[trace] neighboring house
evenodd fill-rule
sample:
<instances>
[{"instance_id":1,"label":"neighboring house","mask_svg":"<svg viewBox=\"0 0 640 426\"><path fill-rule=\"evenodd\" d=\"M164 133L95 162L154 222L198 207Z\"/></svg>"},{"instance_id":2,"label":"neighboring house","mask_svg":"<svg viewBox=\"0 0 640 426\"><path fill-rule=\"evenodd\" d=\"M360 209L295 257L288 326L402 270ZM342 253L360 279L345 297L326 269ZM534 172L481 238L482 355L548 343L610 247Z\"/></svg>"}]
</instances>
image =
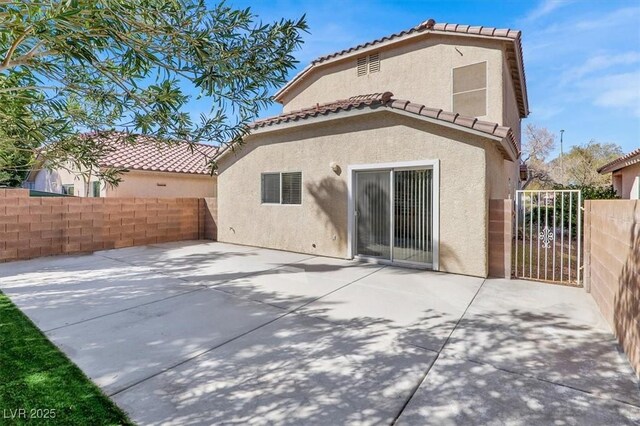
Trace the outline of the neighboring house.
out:
<instances>
[{"instance_id":1,"label":"neighboring house","mask_svg":"<svg viewBox=\"0 0 640 426\"><path fill-rule=\"evenodd\" d=\"M121 175L122 180L116 187L110 187L93 175L89 181L89 197L213 197L216 193L216 177L211 175L206 161L217 153L217 148L209 145L195 144L193 152L187 143L162 144L150 137L136 136L135 143L121 142L122 138L114 134L104 141L114 147L100 162L101 167L124 169L128 170ZM75 171L69 171L63 168L49 169L41 166L30 173L23 186L40 191L69 194L82 197L86 195L85 179Z\"/></svg>"},{"instance_id":2,"label":"neighboring house","mask_svg":"<svg viewBox=\"0 0 640 426\"><path fill-rule=\"evenodd\" d=\"M601 167L597 171L601 174L612 173L612 185L617 195L624 199L640 199L640 148L639 148Z\"/></svg>"},{"instance_id":3,"label":"neighboring house","mask_svg":"<svg viewBox=\"0 0 640 426\"><path fill-rule=\"evenodd\" d=\"M417 27L316 59L276 94L276 100L283 104L283 114L255 122L241 149L224 149L218 157L218 237L221 241L343 258L355 257L479 276L488 275L488 200L509 198L520 185L520 122L528 113L528 107L520 31L437 23L430 19Z\"/></svg>"}]
</instances>

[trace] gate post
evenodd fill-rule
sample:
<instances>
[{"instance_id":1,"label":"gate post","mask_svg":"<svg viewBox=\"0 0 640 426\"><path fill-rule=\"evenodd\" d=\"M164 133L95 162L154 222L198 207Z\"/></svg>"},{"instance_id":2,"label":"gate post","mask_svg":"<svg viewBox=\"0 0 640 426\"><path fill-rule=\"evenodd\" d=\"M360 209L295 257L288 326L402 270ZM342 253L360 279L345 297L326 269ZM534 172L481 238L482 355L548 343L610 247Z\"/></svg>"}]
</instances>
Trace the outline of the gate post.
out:
<instances>
[{"instance_id":1,"label":"gate post","mask_svg":"<svg viewBox=\"0 0 640 426\"><path fill-rule=\"evenodd\" d=\"M489 276L511 279L512 259L513 227L514 210L513 205L513 200L509 199L501 200L489 200L489 234L488 238L489 258Z\"/></svg>"}]
</instances>

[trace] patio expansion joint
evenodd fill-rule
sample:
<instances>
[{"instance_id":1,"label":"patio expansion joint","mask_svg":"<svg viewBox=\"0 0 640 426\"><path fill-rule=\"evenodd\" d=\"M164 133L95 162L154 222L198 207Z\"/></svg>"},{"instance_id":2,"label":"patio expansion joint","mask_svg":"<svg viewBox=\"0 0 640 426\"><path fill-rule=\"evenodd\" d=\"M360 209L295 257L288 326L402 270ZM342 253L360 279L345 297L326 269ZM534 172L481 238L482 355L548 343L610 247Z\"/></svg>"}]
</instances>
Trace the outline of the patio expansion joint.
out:
<instances>
[{"instance_id":1,"label":"patio expansion joint","mask_svg":"<svg viewBox=\"0 0 640 426\"><path fill-rule=\"evenodd\" d=\"M172 370L201 356L211 352L225 345L241 338L273 323L291 314L300 314L295 312L296 310L308 305L353 283L363 279L385 268L385 266L381 267L346 284L293 309L285 312L277 317L229 339L210 348L199 352L198 353L148 376L113 392L107 395L113 397L130 389L146 381ZM239 296L235 296L247 300L251 300ZM296 261L290 264L298 263Z\"/></svg>"},{"instance_id":2,"label":"patio expansion joint","mask_svg":"<svg viewBox=\"0 0 640 426\"><path fill-rule=\"evenodd\" d=\"M433 366L434 366L457 328L483 287L486 280L485 278L478 288L460 317L450 332L445 341L436 354L434 359L408 397L399 411L394 418L391 424L396 425L406 408L426 379Z\"/></svg>"},{"instance_id":3,"label":"patio expansion joint","mask_svg":"<svg viewBox=\"0 0 640 426\"><path fill-rule=\"evenodd\" d=\"M638 404L612 397L605 393L591 391L574 386L547 379L533 374L529 374L497 366L487 362L462 356L458 356L452 353L445 353L446 356L457 359L470 362L474 364L488 366L498 371L518 376L523 378L535 380L540 382L557 386L573 390L594 398L622 404L635 408L640 409L640 404Z\"/></svg>"},{"instance_id":4,"label":"patio expansion joint","mask_svg":"<svg viewBox=\"0 0 640 426\"><path fill-rule=\"evenodd\" d=\"M580 392L589 396L622 404L635 408L640 408L640 405L612 397L602 393L590 391L569 385L553 381L536 375L523 373L494 365L488 362L483 361L463 356L459 356L454 353L447 352L446 349L451 337L459 325L467 314L468 310L471 306L480 292L486 280L484 280L462 315L460 317L455 326L442 346L434 362L435 363L441 354L453 358L473 363L479 365L486 365L496 370L545 383L558 386Z\"/></svg>"}]
</instances>

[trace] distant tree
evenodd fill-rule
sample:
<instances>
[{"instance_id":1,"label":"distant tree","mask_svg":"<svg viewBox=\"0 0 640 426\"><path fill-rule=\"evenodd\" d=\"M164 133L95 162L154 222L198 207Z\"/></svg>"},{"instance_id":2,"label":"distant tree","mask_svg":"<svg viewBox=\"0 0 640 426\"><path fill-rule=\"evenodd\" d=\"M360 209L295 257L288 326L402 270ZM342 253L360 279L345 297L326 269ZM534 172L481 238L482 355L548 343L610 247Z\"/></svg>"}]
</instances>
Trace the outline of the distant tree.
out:
<instances>
[{"instance_id":1,"label":"distant tree","mask_svg":"<svg viewBox=\"0 0 640 426\"><path fill-rule=\"evenodd\" d=\"M549 175L548 167L546 160L551 151L555 148L555 135L547 129L530 123L525 128L525 138L522 147L522 162L527 165L528 171L528 177L522 188L526 188L535 182L539 186L552 186L553 182Z\"/></svg>"},{"instance_id":2,"label":"distant tree","mask_svg":"<svg viewBox=\"0 0 640 426\"><path fill-rule=\"evenodd\" d=\"M302 43L301 33L307 29L304 17L267 24L260 23L249 9L237 10L223 3L209 8L203 0L0 0L0 170L5 182L15 183L35 154L59 164L66 164L71 154L79 152L72 144L82 142L72 136L79 131L103 131L117 129L154 136L160 139L223 144L240 141L247 130L246 124L257 116L261 108L270 105L269 89L283 84L296 63L291 53ZM193 90L210 105L210 110L194 119L185 111ZM98 167L98 150L85 150L83 161ZM23 162L23 153L29 161Z\"/></svg>"},{"instance_id":3,"label":"distant tree","mask_svg":"<svg viewBox=\"0 0 640 426\"><path fill-rule=\"evenodd\" d=\"M610 175L602 175L597 172L598 168L622 155L623 151L619 145L612 143L600 143L593 140L585 144L573 146L568 153L564 155L563 162L564 173L560 170L559 159L554 160L551 166L552 171L552 175L558 183L565 186L588 187L605 187L611 185L611 179Z\"/></svg>"}]
</instances>

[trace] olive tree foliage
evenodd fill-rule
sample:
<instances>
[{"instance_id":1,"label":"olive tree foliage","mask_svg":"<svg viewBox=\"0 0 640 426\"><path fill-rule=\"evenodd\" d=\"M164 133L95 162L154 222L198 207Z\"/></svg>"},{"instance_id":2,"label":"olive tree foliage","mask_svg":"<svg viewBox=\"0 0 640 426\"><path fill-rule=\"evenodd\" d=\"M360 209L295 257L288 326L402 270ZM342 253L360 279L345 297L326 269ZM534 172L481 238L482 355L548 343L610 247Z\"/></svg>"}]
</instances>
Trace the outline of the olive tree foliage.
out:
<instances>
[{"instance_id":1,"label":"olive tree foliage","mask_svg":"<svg viewBox=\"0 0 640 426\"><path fill-rule=\"evenodd\" d=\"M87 147L85 138L76 135L80 132L94 132L97 136L114 129L153 136L166 143L179 140L190 142L195 151L197 141L224 145L241 141L247 130L247 124L256 118L260 110L272 103L268 90L286 83L287 74L296 65L292 54L302 43L302 33L307 30L305 18L262 24L249 9L237 10L223 3L210 8L201 0L0 0L0 176L25 171L36 153L41 163L54 167L77 167L84 170L100 170L101 144ZM195 118L186 111L191 92L211 109ZM118 171L104 171L101 179L117 185ZM213 172L215 159L207 158Z\"/></svg>"},{"instance_id":2,"label":"olive tree foliage","mask_svg":"<svg viewBox=\"0 0 640 426\"><path fill-rule=\"evenodd\" d=\"M528 175L527 179L523 185L524 190L535 182L537 185L542 187L551 185L553 182L549 175L549 169L546 160L549 155L556 145L555 139L555 135L546 128L529 123L525 128L524 142L522 146L522 162L527 165L528 171Z\"/></svg>"}]
</instances>

